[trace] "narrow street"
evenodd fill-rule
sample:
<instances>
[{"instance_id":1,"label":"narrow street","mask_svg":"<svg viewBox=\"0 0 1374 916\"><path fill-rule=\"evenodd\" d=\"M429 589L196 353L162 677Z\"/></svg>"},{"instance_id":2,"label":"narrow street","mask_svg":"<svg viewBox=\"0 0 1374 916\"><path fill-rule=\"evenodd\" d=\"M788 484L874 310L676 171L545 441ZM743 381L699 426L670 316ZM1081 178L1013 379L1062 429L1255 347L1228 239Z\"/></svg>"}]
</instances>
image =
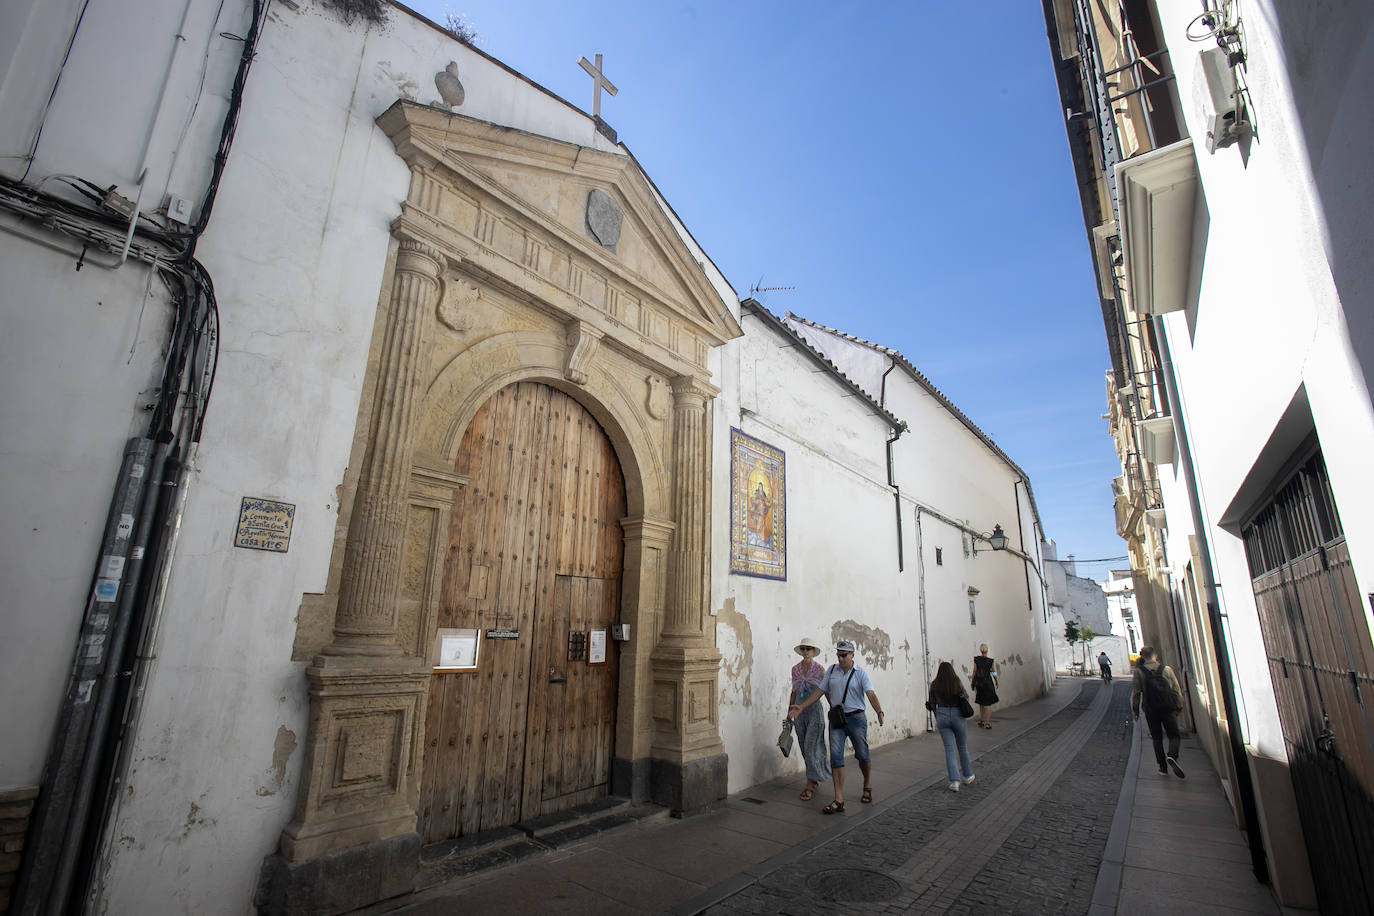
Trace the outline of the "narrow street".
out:
<instances>
[{"instance_id":1,"label":"narrow street","mask_svg":"<svg viewBox=\"0 0 1374 916\"><path fill-rule=\"evenodd\" d=\"M874 751L874 805L859 804L856 766L846 813L831 818L820 815L828 790L806 804L796 798L802 780L788 776L735 794L721 810L687 820L656 818L588 836L506 867L483 871L367 912L441 914L474 908L490 913L558 913L789 914L826 908L871 913L1145 913L1161 904L1202 914L1279 913L1271 892L1252 877L1244 836L1235 826L1220 783L1193 739L1185 738L1181 759L1189 778L1158 775L1146 731L1129 716L1130 680L1119 678L1108 688L1096 679L1059 679L1048 697L999 713L992 730L970 729L976 781L956 794L947 789L941 741L934 732Z\"/></svg>"}]
</instances>

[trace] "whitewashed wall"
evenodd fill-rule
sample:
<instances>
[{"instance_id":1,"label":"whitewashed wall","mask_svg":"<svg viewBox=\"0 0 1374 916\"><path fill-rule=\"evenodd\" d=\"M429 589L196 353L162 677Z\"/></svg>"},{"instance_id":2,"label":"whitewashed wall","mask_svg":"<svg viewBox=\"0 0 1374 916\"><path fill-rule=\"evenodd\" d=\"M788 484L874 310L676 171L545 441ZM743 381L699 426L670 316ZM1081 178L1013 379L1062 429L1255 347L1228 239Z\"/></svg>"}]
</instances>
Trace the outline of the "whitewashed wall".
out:
<instances>
[{"instance_id":1,"label":"whitewashed wall","mask_svg":"<svg viewBox=\"0 0 1374 916\"><path fill-rule=\"evenodd\" d=\"M208 231L197 252L216 283L222 333L218 376L183 526L155 664L105 867L105 912L247 912L260 867L293 811L308 707L302 663L290 658L301 595L324 590L389 240L388 226L406 193L409 173L373 120L399 98L433 101L435 74L455 59L467 92L461 114L616 153L586 115L399 8L382 28L346 25L315 1L293 4L273 4L248 84L236 138ZM156 292L144 302L147 273L141 268L72 270L74 258L9 235L0 236L1 383L35 397L4 399L0 422L28 433L0 454L0 506L9 522L0 534L0 567L8 603L0 646L0 693L23 700L0 710L0 787L36 783L65 680L123 440L147 421L138 396L156 377L168 310ZM246 34L250 9L244 0L227 3L218 21L210 0L132 0L115 6L91 4L65 70L30 180L58 172L79 175L133 197L142 144L151 133L145 210L166 191L200 202L241 44L220 34ZM43 106L81 3L23 1L0 8L0 153L23 154ZM298 506L289 553L276 555L231 547L241 497L275 498ZM186 51L177 56L163 107L153 110L185 7ZM735 301L729 285L673 218L724 300Z\"/></svg>"},{"instance_id":2,"label":"whitewashed wall","mask_svg":"<svg viewBox=\"0 0 1374 916\"><path fill-rule=\"evenodd\" d=\"M1029 599L1023 562L1009 553L995 553L981 541L976 555L960 521L985 534L999 521L1018 548L1017 501L1027 499L1009 467L900 368L888 376L888 409L911 425L894 448L895 476L902 494L903 569L899 569L896 509L887 481L886 444L893 428L828 371L821 371L784 332L746 311L742 323L747 336L727 346L715 419L713 599L723 663L720 720L733 791L780 774L802 770L798 754L784 760L772 742L784 714L795 643L806 636L826 645L821 662L834 663L833 638L857 634L858 664L869 670L888 720L881 730L870 716L870 742L875 746L926 732L924 704L929 677L940 660L952 660L966 679L980 642L987 642L1002 671L1002 702L1011 704L1043 694L1053 673L1042 589L1033 573ZM729 431L732 426L783 450L787 455L788 577L786 582L729 574ZM834 360L873 382L878 375L861 371L866 356L832 335L811 335ZM1029 504L1021 506L1030 556L1038 558L1038 533L1031 531ZM976 624L969 621L969 587L976 588ZM920 609L923 578L927 627L923 639Z\"/></svg>"},{"instance_id":3,"label":"whitewashed wall","mask_svg":"<svg viewBox=\"0 0 1374 916\"><path fill-rule=\"evenodd\" d=\"M905 498L922 507L924 568L930 576L926 589L932 667L940 660L951 660L965 681L972 672L972 658L986 642L999 670L999 693L1004 703L1012 704L1042 695L1052 677L1053 667L1042 584L1044 562L1039 556L1040 539L1025 486L1011 467L922 385L900 368L888 376L888 408L910 424L910 430L896 445L896 475ZM999 523L1009 539L1009 547L1030 557L1029 563L1009 551L995 552L984 540L974 541L970 530L986 535ZM978 589L975 601L976 623L969 622L969 588ZM945 566L935 564L934 548L941 547ZM964 524L960 529L936 517L934 513Z\"/></svg>"},{"instance_id":4,"label":"whitewashed wall","mask_svg":"<svg viewBox=\"0 0 1374 916\"><path fill-rule=\"evenodd\" d=\"M1374 493L1368 485L1368 456L1374 452L1374 410L1361 364L1374 360L1369 331L1372 230L1367 202L1374 197L1374 178L1365 161L1374 139L1374 117L1360 99L1374 74L1374 13L1366 4L1342 3L1322 11L1270 1L1242 8L1249 57L1245 70L1258 137L1244 156L1238 146L1208 154L1199 141L1194 143L1209 222L1196 299L1187 310L1166 316L1165 325L1192 443L1201 501L1229 634L1248 741L1263 755L1283 759L1284 751L1243 549L1239 539L1218 527L1296 392L1306 390L1362 595L1374 590ZM1184 35L1197 4L1168 0L1160 3L1164 34L1173 52L1188 129L1195 139L1206 133L1191 100L1197 93L1196 48ZM1161 469L1169 524L1168 550L1176 582L1181 582L1193 526L1180 468Z\"/></svg>"},{"instance_id":5,"label":"whitewashed wall","mask_svg":"<svg viewBox=\"0 0 1374 916\"><path fill-rule=\"evenodd\" d=\"M798 753L785 760L772 742L785 715L790 669L799 659L792 649L801 638L813 638L825 648L819 661L834 664L832 627L851 619L872 633L857 662L869 670L889 718L884 730L871 723L869 740L876 744L925 729L901 698L913 693L912 662L920 679L915 580L897 575L896 531L891 491L886 486L884 445L890 426L871 411L856 407L829 375L817 372L791 341L746 312L742 319L745 337L727 345L714 418L712 604L717 613L717 644L724 657L720 685L720 729L729 757L729 785L731 792L801 766ZM787 581L729 574L730 445L731 426L782 450L786 454Z\"/></svg>"}]
</instances>

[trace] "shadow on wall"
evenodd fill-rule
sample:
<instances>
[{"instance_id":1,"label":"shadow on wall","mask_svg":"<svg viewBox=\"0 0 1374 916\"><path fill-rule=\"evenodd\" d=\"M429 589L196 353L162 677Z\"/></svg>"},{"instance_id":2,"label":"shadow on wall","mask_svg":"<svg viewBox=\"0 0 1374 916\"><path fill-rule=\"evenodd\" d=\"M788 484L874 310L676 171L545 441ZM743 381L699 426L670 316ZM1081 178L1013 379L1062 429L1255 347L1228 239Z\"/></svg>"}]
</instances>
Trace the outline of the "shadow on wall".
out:
<instances>
[{"instance_id":1,"label":"shadow on wall","mask_svg":"<svg viewBox=\"0 0 1374 916\"><path fill-rule=\"evenodd\" d=\"M1367 103L1367 88L1374 80L1374 5L1364 0L1346 0L1324 4L1286 3L1255 5L1249 14L1273 17L1271 24L1282 52L1300 128L1315 180L1320 210L1325 218L1329 263L1366 387L1374 392L1374 310L1366 305L1374 299L1374 277L1369 253L1374 243L1374 218L1368 205L1370 182L1368 151L1374 147L1374 108ZM1255 113L1262 131L1263 111Z\"/></svg>"}]
</instances>

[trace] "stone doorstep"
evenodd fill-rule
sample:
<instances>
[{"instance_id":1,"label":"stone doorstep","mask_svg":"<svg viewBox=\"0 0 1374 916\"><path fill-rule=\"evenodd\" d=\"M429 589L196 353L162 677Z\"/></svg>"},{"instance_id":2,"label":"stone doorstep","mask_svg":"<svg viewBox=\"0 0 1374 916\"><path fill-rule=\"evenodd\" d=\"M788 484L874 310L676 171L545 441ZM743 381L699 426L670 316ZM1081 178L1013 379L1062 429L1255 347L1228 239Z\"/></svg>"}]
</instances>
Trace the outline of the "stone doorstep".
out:
<instances>
[{"instance_id":1,"label":"stone doorstep","mask_svg":"<svg viewBox=\"0 0 1374 916\"><path fill-rule=\"evenodd\" d=\"M586 804L521 822L511 827L495 829L427 846L422 849L415 887L418 892L459 878L464 878L571 845L588 837L635 822L668 816L668 808L648 803L637 805L624 798L609 796Z\"/></svg>"}]
</instances>

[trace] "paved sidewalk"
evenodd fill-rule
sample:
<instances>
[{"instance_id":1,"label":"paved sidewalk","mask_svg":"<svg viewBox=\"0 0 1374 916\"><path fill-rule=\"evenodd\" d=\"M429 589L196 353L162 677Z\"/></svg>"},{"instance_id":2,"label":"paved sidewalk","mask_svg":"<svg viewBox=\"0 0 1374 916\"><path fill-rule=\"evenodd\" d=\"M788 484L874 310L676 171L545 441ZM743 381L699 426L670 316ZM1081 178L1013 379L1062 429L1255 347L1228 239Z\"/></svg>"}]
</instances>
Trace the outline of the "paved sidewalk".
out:
<instances>
[{"instance_id":1,"label":"paved sidewalk","mask_svg":"<svg viewBox=\"0 0 1374 916\"><path fill-rule=\"evenodd\" d=\"M1237 826L1221 782L1194 734L1184 737L1179 758L1187 779L1159 775L1148 730L1143 718L1136 723L1134 746L1118 811L1099 873L1091 916L1153 916L1165 901L1171 911L1208 916L1235 916L1299 911L1281 909L1270 888L1254 879L1246 836Z\"/></svg>"},{"instance_id":2,"label":"paved sidewalk","mask_svg":"<svg viewBox=\"0 0 1374 916\"><path fill-rule=\"evenodd\" d=\"M1077 912L1137 914L1158 909L1216 914L1279 913L1269 890L1250 875L1248 852L1215 775L1193 740L1185 741L1186 780L1157 775L1143 722L1131 737L1126 683L1107 691L1088 679L1058 679L1047 697L995 713L993 730L970 729L969 742L979 780L957 795L945 789L944 754L938 735L932 732L874 750L872 806L858 803L858 771L845 815L821 816L820 807L830 798L827 785L810 803L798 800L802 774L780 778L733 795L721 809L683 820L653 819L595 836L584 843L443 885L368 911L440 914L473 911L492 913L786 913L826 906L815 893L850 879L869 912L958 912L981 900L1007 912ZM816 875L829 868L836 877L818 885Z\"/></svg>"}]
</instances>

